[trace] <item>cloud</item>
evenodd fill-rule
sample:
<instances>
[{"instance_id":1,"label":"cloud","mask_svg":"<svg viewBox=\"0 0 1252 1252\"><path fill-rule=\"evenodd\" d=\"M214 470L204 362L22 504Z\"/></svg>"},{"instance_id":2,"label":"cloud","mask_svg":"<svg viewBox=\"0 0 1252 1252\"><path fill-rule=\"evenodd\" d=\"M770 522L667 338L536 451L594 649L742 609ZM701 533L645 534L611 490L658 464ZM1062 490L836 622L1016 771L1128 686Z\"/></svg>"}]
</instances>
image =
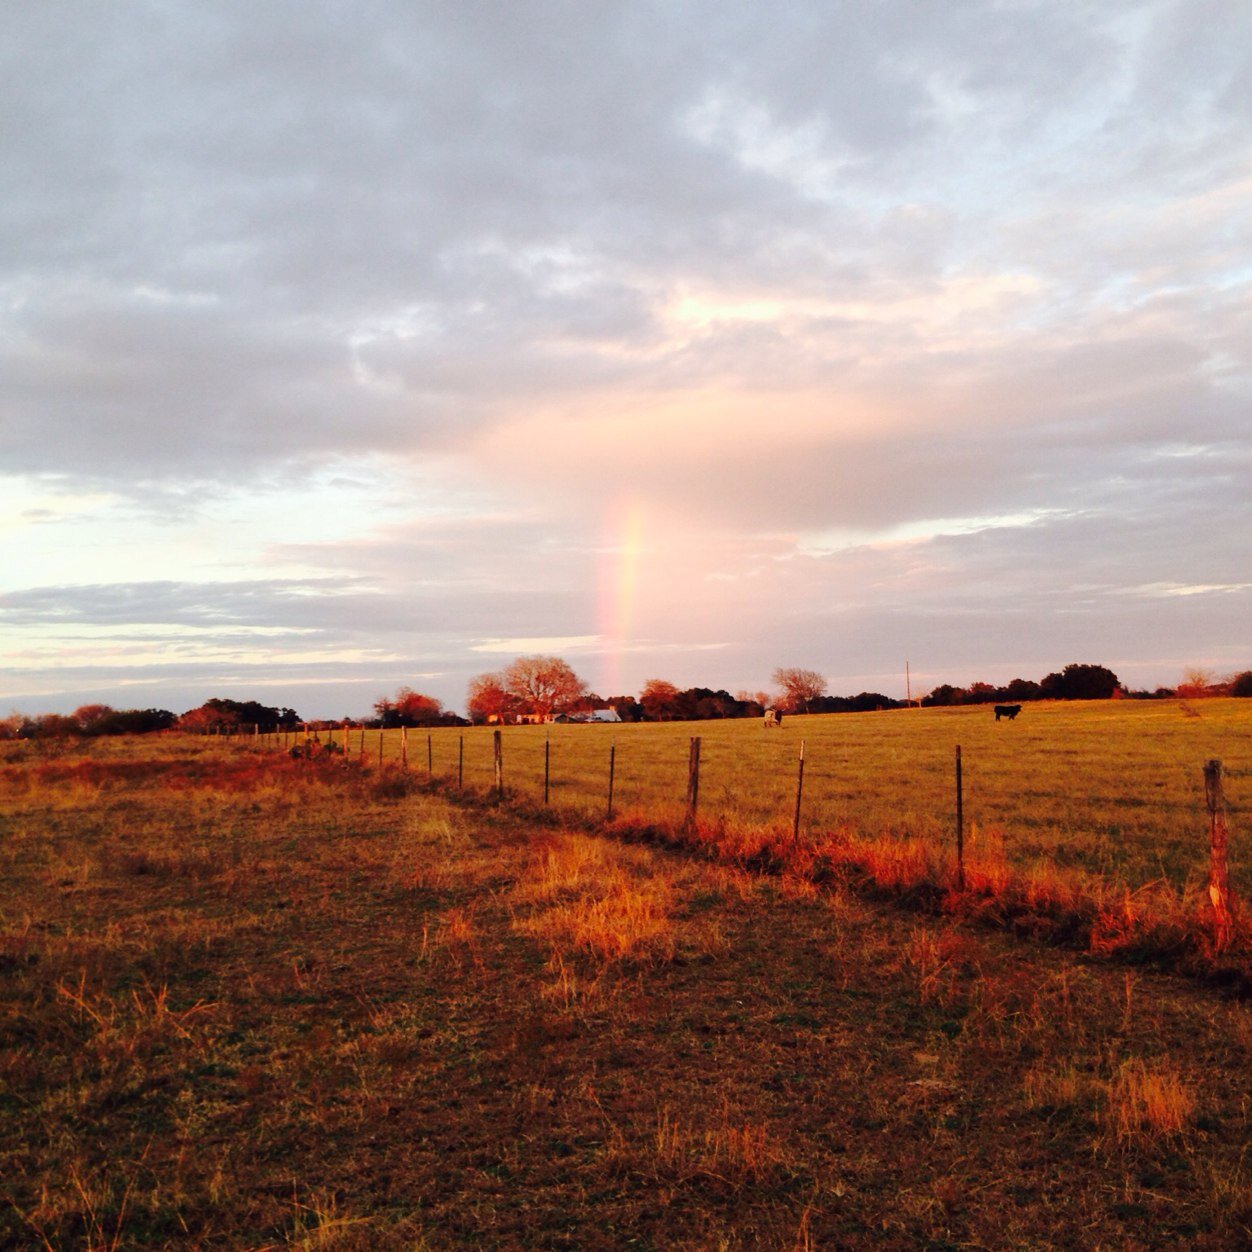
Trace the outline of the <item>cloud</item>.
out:
<instances>
[{"instance_id":1,"label":"cloud","mask_svg":"<svg viewBox=\"0 0 1252 1252\"><path fill-rule=\"evenodd\" d=\"M1002 647L985 611L1007 584L1042 635L1069 644L1075 614L1166 651L1165 600L1193 602L1167 629L1224 642L1247 543L1252 354L1250 13L1235 3L1062 5L793 5L780 14L740 0L602 8L526 1L496 7L368 1L345 15L293 4L173 7L154 2L123 6L22 6L0 52L0 378L0 464L24 502L2 525L23 540L0 611L3 629L168 629L170 649L189 647L186 630L278 656L252 629L304 630L307 656L379 654L459 683L485 640L599 639L622 660L681 648L754 684L782 652L878 656L900 622L960 622L972 650ZM626 509L646 520L636 566L627 569L609 531ZM1233 587L1226 595L1123 596L1130 587ZM833 642L824 624L853 604L865 625ZM956 656L968 646L956 628L940 637ZM119 571L129 550L148 581Z\"/></svg>"}]
</instances>

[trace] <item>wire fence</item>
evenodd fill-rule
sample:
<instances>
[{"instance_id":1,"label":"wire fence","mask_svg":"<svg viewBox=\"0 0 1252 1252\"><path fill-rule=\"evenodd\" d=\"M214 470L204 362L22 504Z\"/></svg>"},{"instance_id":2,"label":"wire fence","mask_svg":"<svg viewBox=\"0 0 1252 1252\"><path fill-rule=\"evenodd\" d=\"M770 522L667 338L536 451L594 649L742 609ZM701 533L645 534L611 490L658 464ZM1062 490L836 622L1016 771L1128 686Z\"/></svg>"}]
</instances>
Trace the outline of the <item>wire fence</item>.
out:
<instances>
[{"instance_id":1,"label":"wire fence","mask_svg":"<svg viewBox=\"0 0 1252 1252\"><path fill-rule=\"evenodd\" d=\"M587 818L639 815L663 824L697 820L786 829L796 840L833 831L911 836L952 850L960 875L966 856L1000 855L1019 865L1042 860L1126 883L1133 889L1158 880L1193 889L1211 879L1211 821L1204 758L1181 761L1155 748L1135 753L1127 743L1072 745L1065 751L1048 744L1006 751L1005 740L975 735L973 744L899 735L901 720L879 724L892 732L840 743L830 734L832 718L794 719L790 735L742 723L389 729L290 727L244 731L256 745L304 755L335 754L369 769L405 770L422 780L475 793L487 800L541 806ZM1233 832L1244 779L1252 775L1245 747L1236 764L1218 762L1223 822ZM1229 832L1231 890L1247 894L1252 873ZM971 733L981 728L969 718L958 727Z\"/></svg>"}]
</instances>

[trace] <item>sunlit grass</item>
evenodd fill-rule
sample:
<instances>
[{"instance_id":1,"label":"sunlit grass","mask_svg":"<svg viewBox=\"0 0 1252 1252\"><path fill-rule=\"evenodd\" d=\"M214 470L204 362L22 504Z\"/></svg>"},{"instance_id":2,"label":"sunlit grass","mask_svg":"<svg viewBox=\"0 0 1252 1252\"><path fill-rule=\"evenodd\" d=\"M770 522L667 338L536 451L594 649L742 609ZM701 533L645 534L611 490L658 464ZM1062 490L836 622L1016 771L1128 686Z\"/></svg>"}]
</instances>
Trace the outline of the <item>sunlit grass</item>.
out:
<instances>
[{"instance_id":1,"label":"sunlit grass","mask_svg":"<svg viewBox=\"0 0 1252 1252\"><path fill-rule=\"evenodd\" d=\"M967 849L975 861L987 851L1019 869L1040 862L1122 881L1135 888L1162 878L1178 889L1199 884L1208 870L1202 766L1211 757L1224 760L1234 827L1247 799L1252 761L1252 700L1193 701L1190 716L1174 701L1047 702L1027 705L1017 721L996 723L988 706L786 718L782 730L767 730L757 721L592 726L506 727L502 732L505 791L511 800L542 804L545 740L550 740L550 803L558 810L600 817L606 810L610 742L616 744L615 809L650 813L659 821L676 821L684 814L689 738L702 738L699 816L744 825L791 827L800 741L807 745L801 830L810 837L837 829L866 836L900 835L944 846L954 841L954 748L963 747ZM435 778L455 782L463 742L465 786L488 794L494 785L491 728L430 731ZM427 732L410 732L410 769L425 777ZM1231 870L1236 888L1252 891L1252 858L1237 858ZM384 759L399 761L399 731L384 736ZM378 732L367 732L366 763L376 760Z\"/></svg>"}]
</instances>

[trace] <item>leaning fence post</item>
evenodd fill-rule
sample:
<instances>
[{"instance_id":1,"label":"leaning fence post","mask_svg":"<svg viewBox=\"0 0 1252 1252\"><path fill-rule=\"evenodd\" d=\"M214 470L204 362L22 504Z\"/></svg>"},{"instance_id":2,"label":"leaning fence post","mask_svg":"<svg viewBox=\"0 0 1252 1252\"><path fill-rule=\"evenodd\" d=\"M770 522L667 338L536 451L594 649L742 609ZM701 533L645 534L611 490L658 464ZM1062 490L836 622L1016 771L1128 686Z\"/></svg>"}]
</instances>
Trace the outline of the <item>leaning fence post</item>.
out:
<instances>
[{"instance_id":1,"label":"leaning fence post","mask_svg":"<svg viewBox=\"0 0 1252 1252\"><path fill-rule=\"evenodd\" d=\"M550 736L545 734L544 773L544 781L543 802L546 807L549 803L550 785Z\"/></svg>"},{"instance_id":2,"label":"leaning fence post","mask_svg":"<svg viewBox=\"0 0 1252 1252\"><path fill-rule=\"evenodd\" d=\"M802 739L799 754L796 797L793 824L793 844L798 847L805 762L805 741Z\"/></svg>"},{"instance_id":3,"label":"leaning fence post","mask_svg":"<svg viewBox=\"0 0 1252 1252\"><path fill-rule=\"evenodd\" d=\"M493 757L496 798L497 802L502 802L504 797L504 791L502 757L502 733L498 728L493 735Z\"/></svg>"},{"instance_id":4,"label":"leaning fence post","mask_svg":"<svg viewBox=\"0 0 1252 1252\"><path fill-rule=\"evenodd\" d=\"M689 757L689 771L687 791L686 821L688 825L694 825L696 818L698 803L700 752L701 741L699 736L690 738Z\"/></svg>"},{"instance_id":5,"label":"leaning fence post","mask_svg":"<svg viewBox=\"0 0 1252 1252\"><path fill-rule=\"evenodd\" d=\"M1211 759L1204 765L1205 795L1210 822L1209 894L1214 916L1214 946L1216 951L1223 951L1230 943L1233 926L1230 908L1228 876L1228 829L1222 779L1222 765L1219 759Z\"/></svg>"},{"instance_id":6,"label":"leaning fence post","mask_svg":"<svg viewBox=\"0 0 1252 1252\"><path fill-rule=\"evenodd\" d=\"M964 841L963 789L961 745L956 745L955 752L956 823L957 887L962 892L965 888Z\"/></svg>"},{"instance_id":7,"label":"leaning fence post","mask_svg":"<svg viewBox=\"0 0 1252 1252\"><path fill-rule=\"evenodd\" d=\"M609 760L607 811L606 820L611 821L613 816L614 783L615 777L615 741L611 739Z\"/></svg>"}]
</instances>

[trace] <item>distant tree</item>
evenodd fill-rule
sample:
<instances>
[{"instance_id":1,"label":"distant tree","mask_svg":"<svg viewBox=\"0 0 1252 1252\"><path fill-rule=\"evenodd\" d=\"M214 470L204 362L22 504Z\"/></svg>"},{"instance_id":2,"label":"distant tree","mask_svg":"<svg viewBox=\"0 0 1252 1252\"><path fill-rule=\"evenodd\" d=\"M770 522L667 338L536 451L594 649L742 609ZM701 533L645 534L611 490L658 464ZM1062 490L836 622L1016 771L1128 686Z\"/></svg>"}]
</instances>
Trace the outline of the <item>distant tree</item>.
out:
<instances>
[{"instance_id":1,"label":"distant tree","mask_svg":"<svg viewBox=\"0 0 1252 1252\"><path fill-rule=\"evenodd\" d=\"M680 716L678 705L679 689L673 684L667 681L658 679L650 679L645 684L641 692L639 702L647 719L652 721L673 720Z\"/></svg>"},{"instance_id":2,"label":"distant tree","mask_svg":"<svg viewBox=\"0 0 1252 1252\"><path fill-rule=\"evenodd\" d=\"M197 708L186 712L177 719L178 728L196 733L231 729L249 726L299 725L302 719L292 708L265 706L256 701L240 701L224 698L211 698Z\"/></svg>"},{"instance_id":3,"label":"distant tree","mask_svg":"<svg viewBox=\"0 0 1252 1252\"><path fill-rule=\"evenodd\" d=\"M479 674L470 681L467 694L467 711L472 722L476 724L483 724L493 719L502 720L514 712L516 707L516 700L506 688L503 674L498 672Z\"/></svg>"},{"instance_id":4,"label":"distant tree","mask_svg":"<svg viewBox=\"0 0 1252 1252\"><path fill-rule=\"evenodd\" d=\"M1252 697L1252 669L1234 675L1227 684L1227 693L1231 696L1243 698Z\"/></svg>"},{"instance_id":5,"label":"distant tree","mask_svg":"<svg viewBox=\"0 0 1252 1252\"><path fill-rule=\"evenodd\" d=\"M1176 689L1177 697L1191 699L1218 696L1226 693L1227 685L1216 682L1216 675L1210 670L1199 667L1191 667L1184 671L1183 681Z\"/></svg>"},{"instance_id":6,"label":"distant tree","mask_svg":"<svg viewBox=\"0 0 1252 1252\"><path fill-rule=\"evenodd\" d=\"M587 693L587 685L562 658L546 656L520 657L503 670L504 687L517 702L522 711L543 717L572 708Z\"/></svg>"},{"instance_id":7,"label":"distant tree","mask_svg":"<svg viewBox=\"0 0 1252 1252\"><path fill-rule=\"evenodd\" d=\"M422 726L439 724L442 719L443 711L441 702L436 698L416 692L407 686L401 688L393 699L383 698L375 703L374 710L380 725L385 728Z\"/></svg>"},{"instance_id":8,"label":"distant tree","mask_svg":"<svg viewBox=\"0 0 1252 1252\"><path fill-rule=\"evenodd\" d=\"M940 684L921 700L923 705L931 707L946 707L963 703L966 694L963 689L957 688L950 684Z\"/></svg>"},{"instance_id":9,"label":"distant tree","mask_svg":"<svg viewBox=\"0 0 1252 1252\"><path fill-rule=\"evenodd\" d=\"M983 682L973 682L966 691L965 703L973 704L994 702L1001 698L1002 692L993 685Z\"/></svg>"},{"instance_id":10,"label":"distant tree","mask_svg":"<svg viewBox=\"0 0 1252 1252\"><path fill-rule=\"evenodd\" d=\"M18 738L40 740L69 738L81 734L81 727L73 717L59 714L44 714L24 719L18 730Z\"/></svg>"},{"instance_id":11,"label":"distant tree","mask_svg":"<svg viewBox=\"0 0 1252 1252\"><path fill-rule=\"evenodd\" d=\"M169 729L177 722L176 715L169 710L148 708L112 711L92 724L94 728L92 733L104 735L152 733Z\"/></svg>"},{"instance_id":12,"label":"distant tree","mask_svg":"<svg viewBox=\"0 0 1252 1252\"><path fill-rule=\"evenodd\" d=\"M114 713L112 707L105 704L96 703L81 706L72 713L71 717L85 734L96 734L100 733L98 726L100 722Z\"/></svg>"},{"instance_id":13,"label":"distant tree","mask_svg":"<svg viewBox=\"0 0 1252 1252\"><path fill-rule=\"evenodd\" d=\"M1041 694L1046 698L1075 700L1100 699L1109 699L1120 684L1115 673L1101 665L1070 663L1059 673L1050 673L1040 682Z\"/></svg>"},{"instance_id":14,"label":"distant tree","mask_svg":"<svg viewBox=\"0 0 1252 1252\"><path fill-rule=\"evenodd\" d=\"M205 733L234 728L238 723L237 718L218 709L210 707L206 704L184 712L177 718L177 729L191 733Z\"/></svg>"},{"instance_id":15,"label":"distant tree","mask_svg":"<svg viewBox=\"0 0 1252 1252\"><path fill-rule=\"evenodd\" d=\"M785 712L800 713L807 711L811 701L825 694L827 685L825 678L817 671L791 667L774 669L772 676L773 683L781 689L779 704Z\"/></svg>"},{"instance_id":16,"label":"distant tree","mask_svg":"<svg viewBox=\"0 0 1252 1252\"><path fill-rule=\"evenodd\" d=\"M1040 698L1040 684L1036 682L1019 678L1012 679L1004 690L1004 696L1008 701L1019 702L1034 700Z\"/></svg>"}]
</instances>

